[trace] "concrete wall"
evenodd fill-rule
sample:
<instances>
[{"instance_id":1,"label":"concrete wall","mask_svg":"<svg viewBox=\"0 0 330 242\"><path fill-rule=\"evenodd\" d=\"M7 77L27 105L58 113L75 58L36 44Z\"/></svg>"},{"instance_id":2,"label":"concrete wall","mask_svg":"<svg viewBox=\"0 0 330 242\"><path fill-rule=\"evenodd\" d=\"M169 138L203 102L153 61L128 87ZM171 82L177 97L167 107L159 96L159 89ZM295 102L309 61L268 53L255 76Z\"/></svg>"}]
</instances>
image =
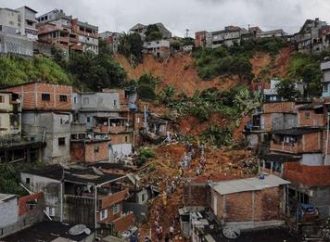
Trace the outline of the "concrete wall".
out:
<instances>
[{"instance_id":1,"label":"concrete wall","mask_svg":"<svg viewBox=\"0 0 330 242\"><path fill-rule=\"evenodd\" d=\"M32 57L33 55L33 41L27 39L26 37L18 35L12 34L4 34L0 32L0 54L14 54L19 55Z\"/></svg>"},{"instance_id":2,"label":"concrete wall","mask_svg":"<svg viewBox=\"0 0 330 242\"><path fill-rule=\"evenodd\" d=\"M309 202L318 208L320 213L320 217L322 218L326 218L330 216L330 203L329 205L330 197L330 187L317 187L319 188L314 188L310 190L309 195L310 195L309 199L310 201Z\"/></svg>"},{"instance_id":3,"label":"concrete wall","mask_svg":"<svg viewBox=\"0 0 330 242\"><path fill-rule=\"evenodd\" d=\"M26 173L21 173L20 178L21 178L21 182L31 189L32 191L37 192L43 192L44 194L45 207L53 208L55 209L55 213L54 220L59 221L60 217L61 209L60 210L61 204L60 198L61 196L61 184L59 181L52 179L35 175ZM27 179L30 179L30 184L27 184Z\"/></svg>"},{"instance_id":4,"label":"concrete wall","mask_svg":"<svg viewBox=\"0 0 330 242\"><path fill-rule=\"evenodd\" d=\"M73 95L78 97L77 98L78 103L74 104L75 109L79 109L82 111L92 111L97 112L101 111L108 112L119 111L120 109L120 103L119 94L117 93L84 93L82 94L77 94Z\"/></svg>"},{"instance_id":5,"label":"concrete wall","mask_svg":"<svg viewBox=\"0 0 330 242\"><path fill-rule=\"evenodd\" d=\"M0 11L0 25L7 26L14 29L19 30L20 26L19 27L20 22L19 21L19 17L20 13L19 12L15 10L11 10L3 8L1 8Z\"/></svg>"},{"instance_id":6,"label":"concrete wall","mask_svg":"<svg viewBox=\"0 0 330 242\"><path fill-rule=\"evenodd\" d=\"M322 165L323 163L323 154L321 153L310 153L312 154L304 153L306 154L302 154L302 158L300 162L303 165L315 166Z\"/></svg>"},{"instance_id":7,"label":"concrete wall","mask_svg":"<svg viewBox=\"0 0 330 242\"><path fill-rule=\"evenodd\" d=\"M70 139L71 134L70 130L72 118L72 113L63 114L50 112L41 113L29 112L24 112L22 119L23 130L28 134L36 137L40 139L41 137L46 143L46 147L44 153L44 160L50 163L64 162L68 162L70 159ZM65 144L60 146L59 142L59 138L65 138Z\"/></svg>"},{"instance_id":8,"label":"concrete wall","mask_svg":"<svg viewBox=\"0 0 330 242\"><path fill-rule=\"evenodd\" d=\"M0 223L0 229L7 226L11 225L17 222L18 220L18 201L16 196L10 198L9 199L4 201L0 201L0 212L1 216Z\"/></svg>"}]
</instances>

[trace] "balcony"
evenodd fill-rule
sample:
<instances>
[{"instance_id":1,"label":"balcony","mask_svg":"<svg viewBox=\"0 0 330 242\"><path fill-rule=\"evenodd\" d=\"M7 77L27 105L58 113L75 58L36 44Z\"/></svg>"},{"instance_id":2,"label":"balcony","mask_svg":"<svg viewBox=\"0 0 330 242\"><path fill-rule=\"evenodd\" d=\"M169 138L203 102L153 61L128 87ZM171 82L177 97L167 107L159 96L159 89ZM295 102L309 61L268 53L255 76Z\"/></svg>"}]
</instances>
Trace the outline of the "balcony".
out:
<instances>
[{"instance_id":1,"label":"balcony","mask_svg":"<svg viewBox=\"0 0 330 242\"><path fill-rule=\"evenodd\" d=\"M116 134L120 133L131 132L132 130L132 128L131 127L123 126L114 126L102 125L98 125L92 129L96 133L109 133Z\"/></svg>"},{"instance_id":2,"label":"balcony","mask_svg":"<svg viewBox=\"0 0 330 242\"><path fill-rule=\"evenodd\" d=\"M99 203L100 209L103 209L108 208L115 204L119 203L127 199L129 191L128 187L127 189L122 190L118 192L116 192L110 195L100 196Z\"/></svg>"},{"instance_id":3,"label":"balcony","mask_svg":"<svg viewBox=\"0 0 330 242\"><path fill-rule=\"evenodd\" d=\"M298 142L294 143L284 143L286 142L279 143L275 143L272 140L271 144L270 149L272 151L274 151L297 154L304 151L303 150L301 143Z\"/></svg>"}]
</instances>

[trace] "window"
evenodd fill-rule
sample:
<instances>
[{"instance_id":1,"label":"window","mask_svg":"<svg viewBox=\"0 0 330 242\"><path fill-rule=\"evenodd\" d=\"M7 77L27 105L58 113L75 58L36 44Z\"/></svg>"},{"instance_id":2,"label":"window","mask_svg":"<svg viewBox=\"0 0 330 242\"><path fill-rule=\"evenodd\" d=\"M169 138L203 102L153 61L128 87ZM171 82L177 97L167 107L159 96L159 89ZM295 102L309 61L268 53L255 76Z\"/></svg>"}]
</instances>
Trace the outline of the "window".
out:
<instances>
[{"instance_id":1,"label":"window","mask_svg":"<svg viewBox=\"0 0 330 242\"><path fill-rule=\"evenodd\" d=\"M103 220L107 218L108 216L108 210L106 209L102 210L100 212L100 220Z\"/></svg>"},{"instance_id":2,"label":"window","mask_svg":"<svg viewBox=\"0 0 330 242\"><path fill-rule=\"evenodd\" d=\"M58 145L61 146L65 146L65 137L62 137L58 138Z\"/></svg>"},{"instance_id":3,"label":"window","mask_svg":"<svg viewBox=\"0 0 330 242\"><path fill-rule=\"evenodd\" d=\"M120 204L115 204L112 208L113 215L114 214L116 214L120 212Z\"/></svg>"},{"instance_id":4,"label":"window","mask_svg":"<svg viewBox=\"0 0 330 242\"><path fill-rule=\"evenodd\" d=\"M67 96L65 95L60 95L60 102L67 102Z\"/></svg>"},{"instance_id":5,"label":"window","mask_svg":"<svg viewBox=\"0 0 330 242\"><path fill-rule=\"evenodd\" d=\"M114 107L118 106L117 105L117 100L114 100L113 103L114 103Z\"/></svg>"},{"instance_id":6,"label":"window","mask_svg":"<svg viewBox=\"0 0 330 242\"><path fill-rule=\"evenodd\" d=\"M0 103L4 103L4 96L1 95L0 98Z\"/></svg>"},{"instance_id":7,"label":"window","mask_svg":"<svg viewBox=\"0 0 330 242\"><path fill-rule=\"evenodd\" d=\"M128 142L128 138L129 137L125 136L125 142Z\"/></svg>"},{"instance_id":8,"label":"window","mask_svg":"<svg viewBox=\"0 0 330 242\"><path fill-rule=\"evenodd\" d=\"M87 123L90 123L91 119L90 117L87 117Z\"/></svg>"},{"instance_id":9,"label":"window","mask_svg":"<svg viewBox=\"0 0 330 242\"><path fill-rule=\"evenodd\" d=\"M25 184L29 185L30 183L30 178L26 178L25 180Z\"/></svg>"},{"instance_id":10,"label":"window","mask_svg":"<svg viewBox=\"0 0 330 242\"><path fill-rule=\"evenodd\" d=\"M42 101L50 101L50 94L44 93L40 94L42 95Z\"/></svg>"},{"instance_id":11,"label":"window","mask_svg":"<svg viewBox=\"0 0 330 242\"><path fill-rule=\"evenodd\" d=\"M97 153L99 152L99 145L95 145L94 148L94 152Z\"/></svg>"},{"instance_id":12,"label":"window","mask_svg":"<svg viewBox=\"0 0 330 242\"><path fill-rule=\"evenodd\" d=\"M74 99L74 103L77 104L77 97L75 95Z\"/></svg>"},{"instance_id":13,"label":"window","mask_svg":"<svg viewBox=\"0 0 330 242\"><path fill-rule=\"evenodd\" d=\"M328 92L328 84L323 84L323 92Z\"/></svg>"}]
</instances>

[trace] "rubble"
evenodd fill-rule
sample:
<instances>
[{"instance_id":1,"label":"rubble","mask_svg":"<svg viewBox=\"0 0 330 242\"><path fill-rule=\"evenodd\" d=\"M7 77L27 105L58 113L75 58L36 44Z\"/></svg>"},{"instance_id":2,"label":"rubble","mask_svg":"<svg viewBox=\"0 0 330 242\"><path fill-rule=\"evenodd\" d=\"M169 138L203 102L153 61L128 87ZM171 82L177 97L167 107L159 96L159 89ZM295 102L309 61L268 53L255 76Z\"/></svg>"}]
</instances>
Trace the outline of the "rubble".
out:
<instances>
[{"instance_id":1,"label":"rubble","mask_svg":"<svg viewBox=\"0 0 330 242\"><path fill-rule=\"evenodd\" d=\"M156 154L160 154L156 158L148 162L139 172L142 183L147 184L152 184L159 187L161 195L157 197L150 202L150 214L147 222L140 227L140 239L151 235L152 239L157 237L156 230L157 226L161 226L163 230L163 236L168 233L170 228L174 229L174 241L186 241L181 235L179 223L178 209L183 207L183 186L186 182L193 181L205 181L212 179L219 181L252 176L255 172L256 164L251 152L244 150L227 150L206 148L202 148L196 144L189 144L178 143L174 144L169 144L154 146L153 149ZM196 168L200 167L201 163L205 163L202 174L196 174Z\"/></svg>"}]
</instances>

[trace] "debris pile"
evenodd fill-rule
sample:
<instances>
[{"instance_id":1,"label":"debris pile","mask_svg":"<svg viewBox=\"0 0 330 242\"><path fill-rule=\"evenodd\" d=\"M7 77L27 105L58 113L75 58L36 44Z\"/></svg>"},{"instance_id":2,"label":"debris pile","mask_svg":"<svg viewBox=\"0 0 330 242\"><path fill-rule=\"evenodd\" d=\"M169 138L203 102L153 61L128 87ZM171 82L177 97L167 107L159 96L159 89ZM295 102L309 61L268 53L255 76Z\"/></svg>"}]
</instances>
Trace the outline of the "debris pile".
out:
<instances>
[{"instance_id":1,"label":"debris pile","mask_svg":"<svg viewBox=\"0 0 330 242\"><path fill-rule=\"evenodd\" d=\"M144 184L149 184L158 187L161 195L150 201L150 213L147 222L140 227L140 238L151 237L151 241L157 241L157 238L165 238L165 236L172 236L175 241L185 241L180 232L178 209L183 207L183 184L190 180L195 180L206 181L210 179L218 180L225 180L253 176L256 168L256 163L250 151L244 150L232 150L228 151L220 149L212 149L196 144L190 144L172 143L172 144L153 146L154 152L159 155L154 159L150 161L140 170L139 174Z\"/></svg>"}]
</instances>

